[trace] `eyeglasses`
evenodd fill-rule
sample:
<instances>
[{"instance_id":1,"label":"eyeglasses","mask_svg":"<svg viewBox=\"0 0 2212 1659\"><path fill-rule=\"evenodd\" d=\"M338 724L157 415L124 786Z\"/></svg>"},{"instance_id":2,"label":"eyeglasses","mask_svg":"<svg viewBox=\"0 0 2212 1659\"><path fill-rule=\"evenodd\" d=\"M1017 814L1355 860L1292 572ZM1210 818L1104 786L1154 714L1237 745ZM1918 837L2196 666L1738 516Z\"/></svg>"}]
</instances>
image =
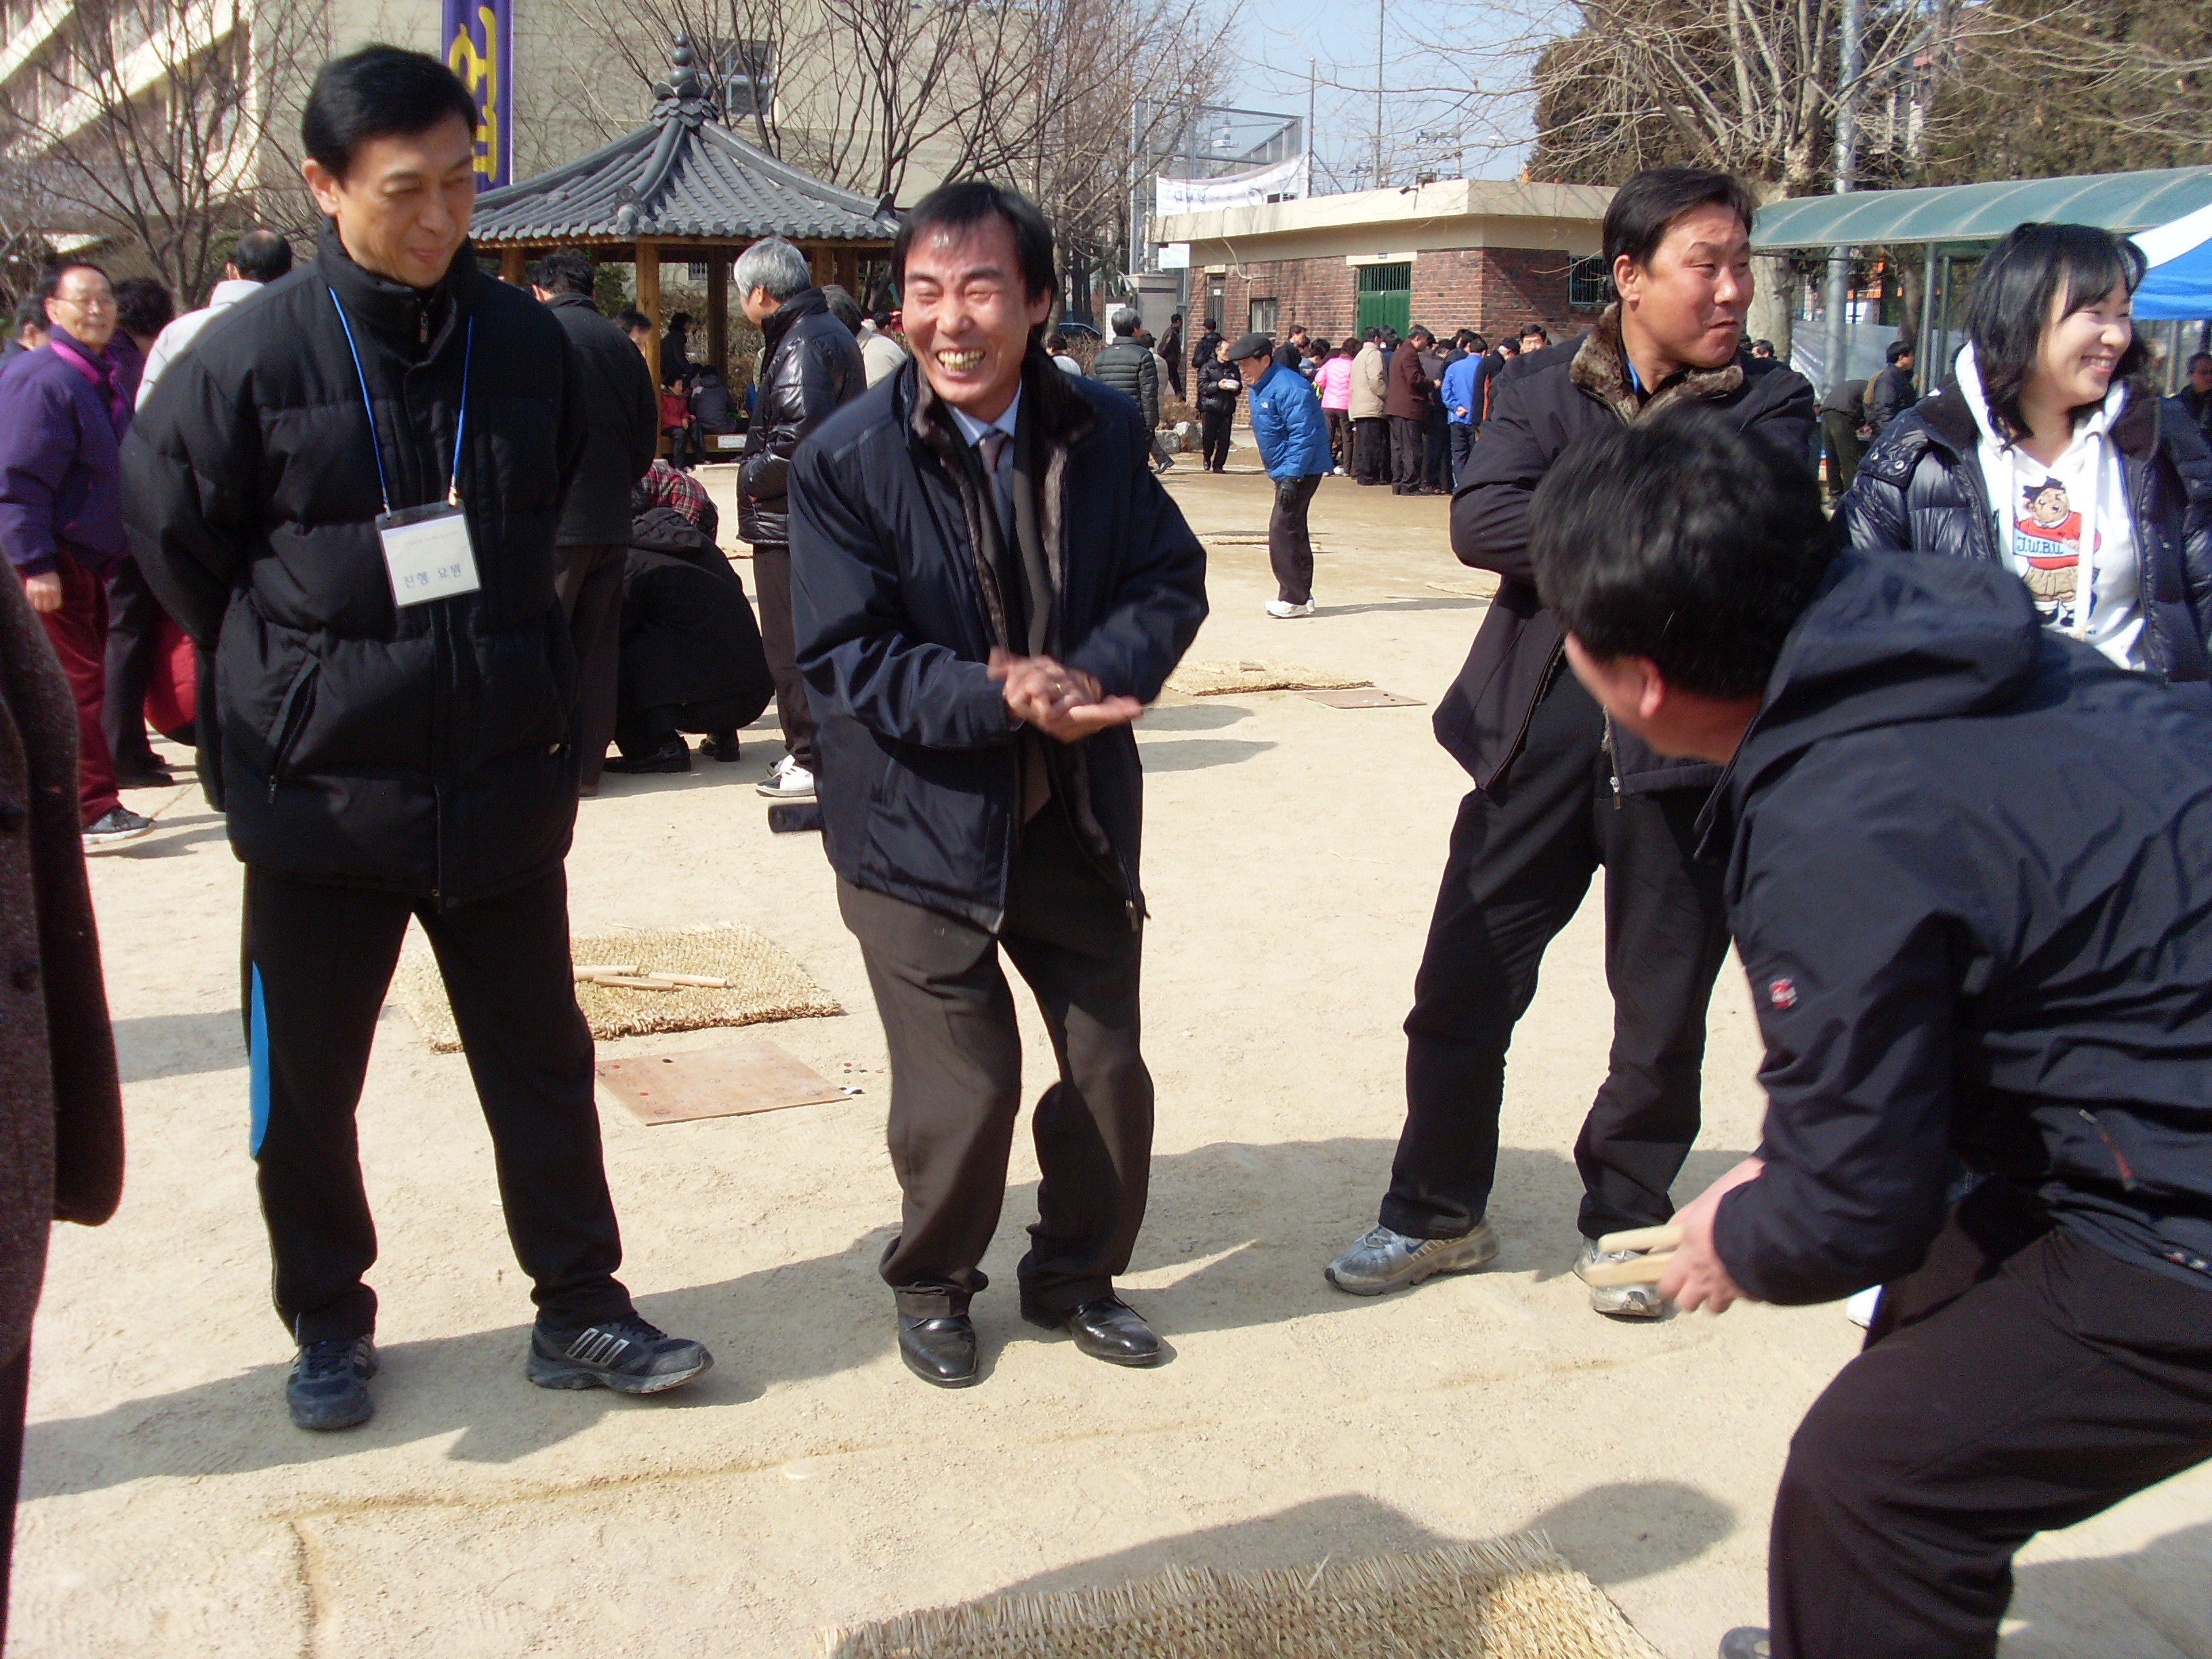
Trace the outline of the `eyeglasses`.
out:
<instances>
[{"instance_id":1,"label":"eyeglasses","mask_svg":"<svg viewBox=\"0 0 2212 1659\"><path fill-rule=\"evenodd\" d=\"M80 299L58 294L52 296L53 301L81 311L112 310L117 303L112 294L100 294Z\"/></svg>"}]
</instances>

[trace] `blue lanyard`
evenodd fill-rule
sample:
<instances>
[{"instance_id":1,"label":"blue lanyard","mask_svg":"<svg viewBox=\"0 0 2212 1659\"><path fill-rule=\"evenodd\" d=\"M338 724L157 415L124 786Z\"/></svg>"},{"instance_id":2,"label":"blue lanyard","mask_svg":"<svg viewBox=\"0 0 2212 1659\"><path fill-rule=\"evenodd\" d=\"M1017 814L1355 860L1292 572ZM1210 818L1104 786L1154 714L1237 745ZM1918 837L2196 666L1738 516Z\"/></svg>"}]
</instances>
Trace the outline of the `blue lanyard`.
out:
<instances>
[{"instance_id":1,"label":"blue lanyard","mask_svg":"<svg viewBox=\"0 0 2212 1659\"><path fill-rule=\"evenodd\" d=\"M343 307L332 288L329 289L347 339L371 428L373 454L375 459L385 514L389 515L392 510L375 426L374 407L355 340ZM449 474L447 505L458 507L458 471L463 450L471 363L472 359L473 317L466 323L463 380L453 455Z\"/></svg>"}]
</instances>

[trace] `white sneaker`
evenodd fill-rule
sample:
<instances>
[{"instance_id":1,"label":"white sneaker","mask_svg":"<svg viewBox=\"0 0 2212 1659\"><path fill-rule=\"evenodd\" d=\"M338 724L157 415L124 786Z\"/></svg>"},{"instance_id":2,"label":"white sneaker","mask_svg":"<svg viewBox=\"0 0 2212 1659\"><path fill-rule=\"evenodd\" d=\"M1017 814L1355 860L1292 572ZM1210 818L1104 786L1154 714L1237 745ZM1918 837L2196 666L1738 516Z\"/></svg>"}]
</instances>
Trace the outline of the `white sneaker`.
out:
<instances>
[{"instance_id":1,"label":"white sneaker","mask_svg":"<svg viewBox=\"0 0 2212 1659\"><path fill-rule=\"evenodd\" d=\"M788 800L813 799L816 794L815 778L811 771L797 763L792 756L787 754L777 763L767 778L757 786L758 794L775 799Z\"/></svg>"},{"instance_id":2,"label":"white sneaker","mask_svg":"<svg viewBox=\"0 0 2212 1659\"><path fill-rule=\"evenodd\" d=\"M1264 608L1268 617L1278 619L1291 619L1311 617L1316 612L1315 604L1310 599L1302 604L1295 604L1279 599L1267 601Z\"/></svg>"},{"instance_id":3,"label":"white sneaker","mask_svg":"<svg viewBox=\"0 0 2212 1659\"><path fill-rule=\"evenodd\" d=\"M1845 1303L1845 1315L1850 1322L1863 1328L1870 1328L1880 1302L1882 1288L1878 1285L1866 1289L1850 1297Z\"/></svg>"}]
</instances>

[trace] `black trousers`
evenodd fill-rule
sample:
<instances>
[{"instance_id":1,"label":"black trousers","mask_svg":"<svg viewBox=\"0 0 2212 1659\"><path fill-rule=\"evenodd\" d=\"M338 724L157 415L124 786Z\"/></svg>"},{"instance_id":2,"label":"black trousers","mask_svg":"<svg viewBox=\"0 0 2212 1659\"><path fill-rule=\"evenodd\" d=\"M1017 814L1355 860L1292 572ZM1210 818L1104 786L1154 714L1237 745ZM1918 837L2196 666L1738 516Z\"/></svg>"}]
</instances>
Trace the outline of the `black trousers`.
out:
<instances>
[{"instance_id":1,"label":"black trousers","mask_svg":"<svg viewBox=\"0 0 2212 1659\"><path fill-rule=\"evenodd\" d=\"M1200 412L1201 440L1201 465L1209 470L1218 471L1224 468L1230 448L1233 411L1206 410Z\"/></svg>"},{"instance_id":2,"label":"black trousers","mask_svg":"<svg viewBox=\"0 0 2212 1659\"><path fill-rule=\"evenodd\" d=\"M1668 1189L1698 1131L1706 1008L1728 940L1720 869L1692 858L1701 789L1614 794L1601 711L1563 666L1536 707L1521 751L1490 789L1471 792L1462 804L1406 1027L1407 1115L1380 1216L1383 1224L1415 1237L1456 1237L1483 1218L1495 1172L1505 1057L1515 1024L1533 1000L1543 951L1579 907L1595 871L1605 869L1606 969L1615 1006L1609 1071L1579 1135L1574 1154L1585 1188L1578 1224L1586 1236L1662 1223L1674 1212Z\"/></svg>"},{"instance_id":3,"label":"black trousers","mask_svg":"<svg viewBox=\"0 0 2212 1659\"><path fill-rule=\"evenodd\" d=\"M1322 475L1316 475L1274 480L1275 495L1268 527L1268 544L1272 570L1279 585L1279 599L1300 605L1312 599L1314 556L1308 521L1310 507Z\"/></svg>"},{"instance_id":4,"label":"black trousers","mask_svg":"<svg viewBox=\"0 0 2212 1659\"><path fill-rule=\"evenodd\" d=\"M139 570L135 557L125 556L116 561L106 572L107 627L105 652L105 690L100 720L117 772L128 775L158 764L147 734L144 702L155 665L157 627L163 612Z\"/></svg>"},{"instance_id":5,"label":"black trousers","mask_svg":"<svg viewBox=\"0 0 2212 1659\"><path fill-rule=\"evenodd\" d=\"M1359 417L1353 420L1355 442L1354 476L1360 483L1377 483L1387 481L1389 474L1389 423L1385 416Z\"/></svg>"},{"instance_id":6,"label":"black trousers","mask_svg":"<svg viewBox=\"0 0 2212 1659\"><path fill-rule=\"evenodd\" d=\"M903 1195L902 1225L879 1266L902 1313L927 1318L962 1313L988 1280L979 1267L1000 1219L1021 1085L1021 1048L1013 998L999 962L1001 947L1036 996L1055 1052L1060 1076L1039 1100L1031 1123L1042 1176L1031 1246L1018 1268L1024 1296L1062 1312L1108 1292L1127 1265L1146 1209L1153 1122L1153 1084L1139 1052L1140 935L1118 885L1110 884L1078 842L1055 799L1024 830L1000 933L839 880L841 913L860 943L888 1043L892 1079L887 1140Z\"/></svg>"},{"instance_id":7,"label":"black trousers","mask_svg":"<svg viewBox=\"0 0 2212 1659\"><path fill-rule=\"evenodd\" d=\"M731 736L750 718L756 706L738 696L722 696L681 705L656 705L622 711L617 723L616 739L625 758L640 759L657 752L669 738L687 732L716 737Z\"/></svg>"},{"instance_id":8,"label":"black trousers","mask_svg":"<svg viewBox=\"0 0 2212 1659\"><path fill-rule=\"evenodd\" d=\"M21 1467L21 1457L27 1402L30 1350L27 1340L15 1359L0 1367L0 1647L4 1647L12 1560L12 1544Z\"/></svg>"},{"instance_id":9,"label":"black trousers","mask_svg":"<svg viewBox=\"0 0 2212 1659\"><path fill-rule=\"evenodd\" d=\"M2021 1225L2019 1202L2002 1182L1985 1182L1957 1206L1922 1268L1885 1291L1868 1346L1815 1401L1793 1438L1771 1523L1769 1576L1773 1659L1990 1659L2012 1590L2012 1558L2034 1533L2080 1522L2143 1488L2212 1457L2212 1289L2118 1257L2071 1230Z\"/></svg>"},{"instance_id":10,"label":"black trousers","mask_svg":"<svg viewBox=\"0 0 2212 1659\"><path fill-rule=\"evenodd\" d=\"M1449 423L1449 487L1455 490L1470 457L1480 428L1469 422Z\"/></svg>"},{"instance_id":11,"label":"black trousers","mask_svg":"<svg viewBox=\"0 0 2212 1659\"><path fill-rule=\"evenodd\" d=\"M248 866L246 872L243 961L252 1111L251 1145L273 1257L276 1310L297 1342L346 1339L374 1332L377 1297L362 1281L378 1251L358 1159L356 1115L377 1020L411 914L421 921L438 961L491 1139L509 1237L542 1316L556 1328L574 1328L631 1310L629 1294L613 1276L622 1260L618 1230L606 1182L593 1090L592 1039L573 994L564 872L556 869L514 890L441 912L403 896L291 879Z\"/></svg>"},{"instance_id":12,"label":"black trousers","mask_svg":"<svg viewBox=\"0 0 2212 1659\"><path fill-rule=\"evenodd\" d=\"M795 663L795 641L791 601L791 556L788 544L757 544L753 548L756 588L763 650L775 686L778 716L787 748L797 764L811 772L817 769L816 728L805 684Z\"/></svg>"},{"instance_id":13,"label":"black trousers","mask_svg":"<svg viewBox=\"0 0 2212 1659\"><path fill-rule=\"evenodd\" d=\"M1328 409L1326 412L1331 455L1335 465L1348 471L1352 468L1355 453L1355 440L1352 419L1346 410Z\"/></svg>"},{"instance_id":14,"label":"black trousers","mask_svg":"<svg viewBox=\"0 0 2212 1659\"><path fill-rule=\"evenodd\" d=\"M1421 482L1425 485L1442 490L1450 489L1450 454L1448 423L1440 405L1431 409L1426 422Z\"/></svg>"},{"instance_id":15,"label":"black trousers","mask_svg":"<svg viewBox=\"0 0 2212 1659\"><path fill-rule=\"evenodd\" d=\"M1829 410L1821 412L1821 428L1832 467L1829 476L1831 498L1838 500L1851 486L1865 447L1857 435L1857 422L1849 412Z\"/></svg>"},{"instance_id":16,"label":"black trousers","mask_svg":"<svg viewBox=\"0 0 2212 1659\"><path fill-rule=\"evenodd\" d=\"M626 547L617 544L563 544L556 549L555 586L569 626L578 670L578 721L580 759L580 786L586 793L597 788L608 744L615 736L620 647L620 623Z\"/></svg>"},{"instance_id":17,"label":"black trousers","mask_svg":"<svg viewBox=\"0 0 2212 1659\"><path fill-rule=\"evenodd\" d=\"M1425 441L1425 422L1419 417L1389 416L1391 447L1390 481L1395 490L1401 492L1419 488Z\"/></svg>"}]
</instances>

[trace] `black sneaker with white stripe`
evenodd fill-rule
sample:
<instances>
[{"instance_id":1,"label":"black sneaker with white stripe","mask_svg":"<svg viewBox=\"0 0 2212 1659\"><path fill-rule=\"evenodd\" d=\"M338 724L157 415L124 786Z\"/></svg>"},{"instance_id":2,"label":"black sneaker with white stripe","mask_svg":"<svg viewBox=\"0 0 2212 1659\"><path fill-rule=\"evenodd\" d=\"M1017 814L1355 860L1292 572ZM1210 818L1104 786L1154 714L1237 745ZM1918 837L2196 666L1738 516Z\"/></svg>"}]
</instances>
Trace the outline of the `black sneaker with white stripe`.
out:
<instances>
[{"instance_id":1,"label":"black sneaker with white stripe","mask_svg":"<svg viewBox=\"0 0 2212 1659\"><path fill-rule=\"evenodd\" d=\"M530 1381L542 1388L571 1389L605 1387L626 1394L654 1394L680 1386L712 1368L712 1356L699 1342L671 1337L633 1313L620 1318L603 1321L579 1331L556 1331L540 1321L534 1328L525 1372Z\"/></svg>"}]
</instances>

